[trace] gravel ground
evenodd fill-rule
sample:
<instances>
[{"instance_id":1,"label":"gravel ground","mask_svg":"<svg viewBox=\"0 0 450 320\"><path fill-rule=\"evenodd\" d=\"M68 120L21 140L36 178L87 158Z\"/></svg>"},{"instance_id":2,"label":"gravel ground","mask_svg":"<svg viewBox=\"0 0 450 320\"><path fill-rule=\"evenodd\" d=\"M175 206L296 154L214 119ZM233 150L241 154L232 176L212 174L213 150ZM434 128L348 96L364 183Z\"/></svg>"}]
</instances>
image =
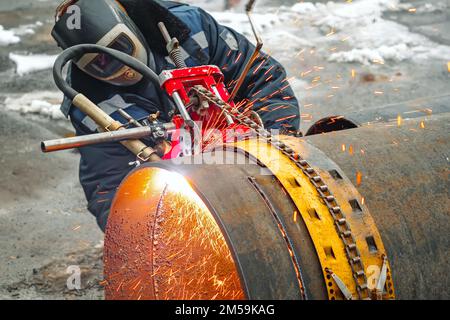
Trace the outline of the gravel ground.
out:
<instances>
[{"instance_id":1,"label":"gravel ground","mask_svg":"<svg viewBox=\"0 0 450 320\"><path fill-rule=\"evenodd\" d=\"M71 132L69 124L64 121L52 121L42 117L11 112L7 112L2 104L6 96L15 96L32 91L57 90L53 83L50 70L42 71L19 77L14 71L14 65L8 58L9 52L21 52L54 54L60 52L49 35L53 11L58 1L16 1L0 1L0 22L7 29L40 21L45 24L36 30L36 34L23 37L20 43L0 48L0 158L2 177L0 181L0 293L0 299L103 299L103 291L99 283L102 279L102 260L103 234L98 228L94 218L86 211L84 195L78 181L77 169L79 158L76 152L65 152L49 155L42 154L40 150L40 141L66 135ZM65 272L69 266L79 266L82 273L82 290L68 291L66 284L69 274Z\"/></svg>"},{"instance_id":2,"label":"gravel ground","mask_svg":"<svg viewBox=\"0 0 450 320\"><path fill-rule=\"evenodd\" d=\"M70 126L64 121L5 111L4 104L5 97L41 90L55 91L50 70L37 72L20 77L14 72L14 64L8 57L9 52L20 52L56 54L58 50L49 35L54 8L59 1L14 0L0 2L0 22L7 29L39 21L43 22L34 35L24 36L19 44L0 47L0 158L2 177L0 183L0 299L103 299L103 290L99 284L102 278L102 234L85 208L85 200L77 178L78 156L76 152L65 152L43 156L39 149L40 140L64 136L70 133ZM291 75L297 75L316 65L326 66L320 76L339 82L340 90L336 91L327 86L306 91L298 87L297 94L304 104L303 131L313 122L327 115L344 114L356 119L362 123L376 119L389 120L396 117L398 110L411 111L410 116L425 116L429 108L433 106L433 112L449 112L450 74L442 62L428 61L421 63L402 62L368 66L332 63L319 55L305 55L305 59L301 61L278 57L286 66ZM424 34L439 43L449 45L450 13L448 9L443 12L418 16L405 13L388 13L386 17L400 22L416 32ZM67 267L73 265L80 266L82 273L82 290L70 291L66 288ZM285 1L265 0L269 3L289 4ZM356 78L348 77L352 69L356 70ZM408 1L416 5L431 1ZM384 95L375 95L373 91L383 91ZM312 80L312 76L302 79L308 82ZM336 75L348 75L337 80Z\"/></svg>"}]
</instances>

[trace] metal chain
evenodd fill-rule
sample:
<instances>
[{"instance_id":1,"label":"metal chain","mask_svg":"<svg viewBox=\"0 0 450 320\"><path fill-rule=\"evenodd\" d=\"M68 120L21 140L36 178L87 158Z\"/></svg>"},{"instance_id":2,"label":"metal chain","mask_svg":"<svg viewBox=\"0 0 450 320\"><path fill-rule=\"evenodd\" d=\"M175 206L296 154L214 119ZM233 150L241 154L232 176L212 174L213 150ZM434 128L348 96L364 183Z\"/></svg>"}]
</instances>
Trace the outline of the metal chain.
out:
<instances>
[{"instance_id":1,"label":"metal chain","mask_svg":"<svg viewBox=\"0 0 450 320\"><path fill-rule=\"evenodd\" d=\"M359 299L370 299L370 292L367 283L367 278L364 267L356 241L345 215L338 203L336 198L319 174L310 164L291 148L281 141L273 136L266 130L251 119L206 89L202 86L194 86L193 90L211 103L213 103L239 123L247 126L254 131L258 138L263 138L268 143L291 159L295 165L301 169L304 174L308 177L324 202L333 218L336 229L345 247L346 255L352 271Z\"/></svg>"}]
</instances>

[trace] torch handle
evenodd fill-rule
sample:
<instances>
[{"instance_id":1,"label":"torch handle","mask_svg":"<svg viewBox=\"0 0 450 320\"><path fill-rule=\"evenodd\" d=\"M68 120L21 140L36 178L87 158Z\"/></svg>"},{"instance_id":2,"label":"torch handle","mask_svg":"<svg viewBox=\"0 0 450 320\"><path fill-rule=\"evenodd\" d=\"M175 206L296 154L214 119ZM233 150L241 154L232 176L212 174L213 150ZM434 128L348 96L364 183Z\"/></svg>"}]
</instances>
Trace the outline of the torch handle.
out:
<instances>
[{"instance_id":1,"label":"torch handle","mask_svg":"<svg viewBox=\"0 0 450 320\"><path fill-rule=\"evenodd\" d=\"M41 143L41 150L46 153L71 149L84 147L101 143L120 142L129 142L151 136L155 130L152 126L144 126L130 129L123 129L115 131L110 131L106 132L68 138L45 141ZM159 126L159 128L169 133L175 131L175 125L172 123L166 123ZM138 148L141 148L139 144ZM141 152L142 150L136 150Z\"/></svg>"}]
</instances>

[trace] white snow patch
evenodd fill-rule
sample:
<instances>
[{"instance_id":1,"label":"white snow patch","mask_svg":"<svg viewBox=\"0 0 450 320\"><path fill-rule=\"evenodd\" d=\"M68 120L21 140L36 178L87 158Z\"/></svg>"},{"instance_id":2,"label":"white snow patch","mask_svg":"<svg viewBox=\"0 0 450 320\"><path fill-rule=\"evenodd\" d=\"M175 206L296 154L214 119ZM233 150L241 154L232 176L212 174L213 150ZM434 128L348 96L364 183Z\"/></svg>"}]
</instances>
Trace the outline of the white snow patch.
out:
<instances>
[{"instance_id":1,"label":"white snow patch","mask_svg":"<svg viewBox=\"0 0 450 320\"><path fill-rule=\"evenodd\" d=\"M249 37L250 40L254 41L252 30L246 14L242 13L237 13L229 11L223 12L211 12L211 15L221 24L231 28ZM258 31L264 33L277 30L273 27L281 23L280 17L273 13L269 13L265 14L254 14L253 19Z\"/></svg>"},{"instance_id":2,"label":"white snow patch","mask_svg":"<svg viewBox=\"0 0 450 320\"><path fill-rule=\"evenodd\" d=\"M363 48L361 49L353 49L349 51L340 52L333 54L329 57L329 61L344 62L357 62L368 65L368 64L377 62L378 63L384 63L385 60L401 61L409 59L413 56L413 52L408 48L406 44L403 43L395 46L382 46L378 48L374 49Z\"/></svg>"},{"instance_id":3,"label":"white snow patch","mask_svg":"<svg viewBox=\"0 0 450 320\"><path fill-rule=\"evenodd\" d=\"M408 27L383 18L383 12L388 11L404 11L412 8L412 4L402 3L398 0L355 0L350 3L335 2L319 3L304 2L295 4L291 7L283 6L277 8L257 7L253 15L255 23L263 38L265 45L264 50L280 58L292 57L297 52L306 47L316 47L319 53L326 54L330 61L345 62L356 62L365 64L378 63L383 63L388 60L395 61L437 59L450 60L450 47L437 44L424 36L410 31ZM232 28L248 37L251 42L255 41L245 13L228 12L212 12L213 16L222 24ZM434 4L425 4L417 8L417 12L432 12L443 9L442 1ZM337 51L330 55L328 49L336 46Z\"/></svg>"},{"instance_id":4,"label":"white snow patch","mask_svg":"<svg viewBox=\"0 0 450 320\"><path fill-rule=\"evenodd\" d=\"M51 118L52 119L65 119L64 115L60 112L60 105L63 99L63 94L58 92L44 91L34 92L28 93L18 97L7 97L4 103L7 110L18 112L25 114L35 114Z\"/></svg>"},{"instance_id":5,"label":"white snow patch","mask_svg":"<svg viewBox=\"0 0 450 320\"><path fill-rule=\"evenodd\" d=\"M1 24L0 27L0 46L6 46L12 44L19 43L21 39L20 40L20 36L22 36L31 35L35 33L35 28L43 26L43 23L39 21L35 22L37 23L24 25L9 30L5 30L3 26Z\"/></svg>"},{"instance_id":6,"label":"white snow patch","mask_svg":"<svg viewBox=\"0 0 450 320\"><path fill-rule=\"evenodd\" d=\"M16 63L16 71L18 75L22 76L29 73L37 71L44 70L52 68L55 61L58 55L35 54L37 55L25 55L10 53L9 58Z\"/></svg>"},{"instance_id":7,"label":"white snow patch","mask_svg":"<svg viewBox=\"0 0 450 320\"><path fill-rule=\"evenodd\" d=\"M320 28L324 33L331 29L335 33L329 40L346 37L346 43L354 48L347 51L336 52L329 57L329 61L346 62L356 62L367 64L374 62L385 62L385 60L401 61L406 60L420 60L432 58L437 59L449 59L450 47L438 45L424 36L411 32L408 27L382 18L383 12L387 10L396 11L406 10L410 8L411 4L403 4L396 0L361 0L345 4L339 3L315 4L316 11L312 14L311 22Z\"/></svg>"},{"instance_id":8,"label":"white snow patch","mask_svg":"<svg viewBox=\"0 0 450 320\"><path fill-rule=\"evenodd\" d=\"M6 46L10 44L14 44L20 42L20 38L19 37L15 35L14 31L10 30L5 30L3 26L1 24L0 26L0 46Z\"/></svg>"},{"instance_id":9,"label":"white snow patch","mask_svg":"<svg viewBox=\"0 0 450 320\"><path fill-rule=\"evenodd\" d=\"M443 2L438 2L434 4L428 3L426 3L422 5L417 8L417 13L429 13L440 12L446 9L448 5L449 4L447 4Z\"/></svg>"},{"instance_id":10,"label":"white snow patch","mask_svg":"<svg viewBox=\"0 0 450 320\"><path fill-rule=\"evenodd\" d=\"M225 0L183 0L182 3L187 3L191 5L196 6L208 11L217 11L224 10L225 6ZM241 0L239 4L238 4L233 8L230 10L240 10L242 11L244 6L247 2L249 0Z\"/></svg>"},{"instance_id":11,"label":"white snow patch","mask_svg":"<svg viewBox=\"0 0 450 320\"><path fill-rule=\"evenodd\" d=\"M20 36L31 35L35 34L35 29L39 27L43 26L43 23L39 21L35 22L37 23L32 24L22 25L16 28L11 29L11 31L13 31L16 36Z\"/></svg>"}]
</instances>

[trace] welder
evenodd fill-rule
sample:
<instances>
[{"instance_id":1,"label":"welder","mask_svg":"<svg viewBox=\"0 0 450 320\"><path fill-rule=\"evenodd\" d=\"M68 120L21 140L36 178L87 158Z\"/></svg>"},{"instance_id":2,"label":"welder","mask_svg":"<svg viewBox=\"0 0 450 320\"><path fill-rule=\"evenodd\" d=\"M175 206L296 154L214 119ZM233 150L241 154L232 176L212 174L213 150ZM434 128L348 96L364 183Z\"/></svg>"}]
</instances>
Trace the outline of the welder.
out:
<instances>
[{"instance_id":1,"label":"welder","mask_svg":"<svg viewBox=\"0 0 450 320\"><path fill-rule=\"evenodd\" d=\"M255 48L244 36L232 29L221 25L205 11L196 7L169 1L143 0L66 0L57 9L55 26L51 34L62 49L81 44L98 44L122 51L143 62L158 74L164 70L176 68L168 56L166 45L157 24L163 22L171 35L180 41L183 58L187 66L215 65L221 68L230 91ZM88 97L113 118L123 123L128 121L117 111L121 109L136 119L146 119L149 115L158 113L161 121L170 121L176 109L173 103L165 92L135 71L104 54L87 54L70 64L67 80L74 89ZM276 60L265 54L259 54L234 101L251 101L253 110L258 113L267 129L278 129L287 134L299 132L299 104L289 84L285 70ZM129 164L137 159L119 143L110 143L80 148L81 159L79 171L80 181L87 199L89 211L94 214L101 229L105 230L112 199L121 181L133 168ZM69 117L78 136L97 132L97 125L78 109L66 98L62 104L61 109L65 116ZM151 145L152 141L143 141Z\"/></svg>"}]
</instances>

